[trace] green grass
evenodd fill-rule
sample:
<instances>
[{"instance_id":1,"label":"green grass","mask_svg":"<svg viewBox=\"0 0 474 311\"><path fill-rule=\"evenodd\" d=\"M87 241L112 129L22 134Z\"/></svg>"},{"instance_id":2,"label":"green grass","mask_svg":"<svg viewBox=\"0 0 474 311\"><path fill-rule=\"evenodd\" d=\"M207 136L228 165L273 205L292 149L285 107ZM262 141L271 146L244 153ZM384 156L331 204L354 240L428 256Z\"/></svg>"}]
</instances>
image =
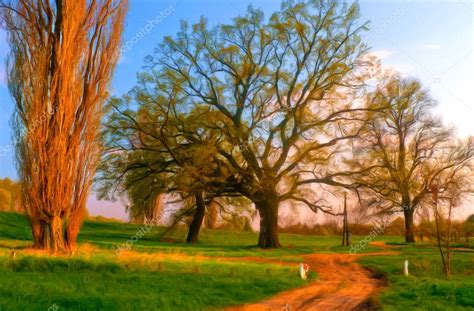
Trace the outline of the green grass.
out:
<instances>
[{"instance_id":1,"label":"green grass","mask_svg":"<svg viewBox=\"0 0 474 311\"><path fill-rule=\"evenodd\" d=\"M262 265L247 263L223 263L209 262L198 264L167 262L163 263L158 270L134 268L128 269L116 263L99 259L88 260L80 259L46 258L28 256L12 260L0 257L0 310L46 310L55 305L61 310L206 310L263 299L286 289L304 284L297 276L295 269L274 265L266 265L262 270Z\"/></svg>"},{"instance_id":2,"label":"green grass","mask_svg":"<svg viewBox=\"0 0 474 311\"><path fill-rule=\"evenodd\" d=\"M116 249L138 232L140 225L109 222L86 221L79 237L83 249L71 258L34 255L23 253L23 249L31 244L31 234L26 219L22 215L11 213L0 213L0 310L48 310L55 306L60 310L210 310L261 300L284 290L307 284L297 277L297 264L302 261L301 255L312 253L349 253L350 249L340 246L340 237L330 236L308 236L292 234L281 234L282 249L262 250L255 246L257 235L252 232L212 231L204 230L200 236L200 243L189 245L183 243L186 233L182 230L174 231L166 243L156 240L164 228L156 227L132 245L133 254L116 257ZM382 241L394 247L401 255L370 256L360 258L359 262L371 269L386 274L390 283L382 292L379 298L385 310L474 310L474 252L471 245L456 245L466 250L455 252L453 260L453 278L447 281L441 272L440 258L436 248L426 243L405 244L402 237L377 236L375 241ZM237 260L245 255L288 262L286 266L267 263L255 263L243 261L221 261L216 257L233 257ZM402 273L404 259L410 260L410 277L404 277ZM379 247L368 245L357 253L380 252ZM14 260L9 258L10 252L16 249L18 254ZM354 245L365 237L353 237Z\"/></svg>"},{"instance_id":3,"label":"green grass","mask_svg":"<svg viewBox=\"0 0 474 311\"><path fill-rule=\"evenodd\" d=\"M359 262L373 270L383 273L388 276L389 286L382 293L380 299L385 311L386 310L474 310L474 252L458 251L454 252L452 263L452 271L453 275L450 280L446 279L442 272L441 260L438 251L435 247L426 244L416 245L406 245L402 243L396 243L401 254L397 256L379 256L363 257ZM403 265L406 258L409 262L409 270L410 274L407 278L403 274Z\"/></svg>"},{"instance_id":4,"label":"green grass","mask_svg":"<svg viewBox=\"0 0 474 311\"><path fill-rule=\"evenodd\" d=\"M56 307L61 310L209 310L261 300L287 289L301 286L310 281L302 281L297 275L297 265L287 266L261 263L208 260L195 260L190 256L183 256L178 260L173 260L173 254L199 254L208 256L253 254L256 250L249 241L256 235L247 233L232 237L233 233L217 232L218 238L206 232L200 244L193 246L177 243L158 242L153 238L163 228L154 228L152 232L134 244L134 250L140 250L144 255L132 255L118 260L114 247L124 243L135 234L140 226L118 223L86 222L80 236L80 242L89 242L97 247L87 248L94 252L93 256L84 251L72 258L22 254L22 248L31 244L31 236L26 219L22 215L11 213L0 213L0 310L52 310ZM272 252L272 256L306 252L310 251L303 246L299 248ZM166 253L172 257L157 260L148 258L146 252L152 255L159 252ZM237 243L241 238L250 244L241 246ZM17 251L16 259L9 258L13 249ZM221 238L229 243L224 244L218 242ZM262 257L271 254L261 251ZM175 239L183 232L176 232Z\"/></svg>"},{"instance_id":5,"label":"green grass","mask_svg":"<svg viewBox=\"0 0 474 311\"><path fill-rule=\"evenodd\" d=\"M284 256L290 256L294 258L282 258L288 261L298 261L297 255L308 254L316 252L321 253L348 252L347 248L340 246L340 237L330 236L309 236L293 234L281 234L280 239L283 247L278 249L262 250L256 246L257 236L256 232L238 232L222 230L209 230L203 229L200 235L200 242L192 245L181 243L185 240L186 232L182 230L175 230L168 236L168 240L176 241L176 243L157 241L164 228L156 226L150 232L133 244L132 249L140 252L181 253L191 255L198 255L226 257L237 257L254 256L280 259ZM109 222L85 221L79 236L79 242L87 242L105 249L115 249L129 240L142 226L133 224ZM15 213L0 213L0 239L11 239L25 242L19 245L29 244L32 237L27 221L23 216ZM368 246L360 252L376 252L380 248L373 246ZM388 241L403 241L397 237L388 237ZM354 237L355 242L364 237Z\"/></svg>"}]
</instances>

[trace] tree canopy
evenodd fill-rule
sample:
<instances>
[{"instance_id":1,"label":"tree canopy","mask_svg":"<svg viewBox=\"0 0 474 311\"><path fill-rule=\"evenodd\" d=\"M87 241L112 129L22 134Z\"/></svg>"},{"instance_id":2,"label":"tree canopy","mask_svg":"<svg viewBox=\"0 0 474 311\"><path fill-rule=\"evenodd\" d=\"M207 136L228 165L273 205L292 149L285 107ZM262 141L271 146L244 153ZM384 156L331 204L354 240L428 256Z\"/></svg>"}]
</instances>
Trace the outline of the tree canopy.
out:
<instances>
[{"instance_id":1,"label":"tree canopy","mask_svg":"<svg viewBox=\"0 0 474 311\"><path fill-rule=\"evenodd\" d=\"M301 2L285 1L280 11L265 19L262 12L250 7L245 15L234 18L232 23L210 27L205 18L191 27L183 21L181 31L174 37L168 37L160 44L156 54L147 58L147 70L140 75L139 84L129 95L112 103L115 110L110 120L114 133L106 142L128 152L112 152L107 160L134 162L126 160L131 151L139 157L149 152L155 153L146 164L136 162L131 169L153 175L145 166L153 165L161 177L156 179L168 185L176 184L180 190L200 190L205 193L236 194L246 197L254 203L261 220L259 242L260 247L278 247L278 208L281 202L288 201L327 211L319 205L311 184L344 185L337 179L348 175L346 169L333 165L345 147L345 142L357 137L375 106L354 100L368 74L361 56L367 51L359 36L367 24L359 22L359 8L357 4L347 5L332 1L317 1ZM127 105L124 109L117 109L117 105ZM125 173L130 176L134 174L127 169Z\"/></svg>"},{"instance_id":2,"label":"tree canopy","mask_svg":"<svg viewBox=\"0 0 474 311\"><path fill-rule=\"evenodd\" d=\"M355 184L369 190L365 194L365 203L385 212L403 212L405 218L406 242L414 242L413 221L414 213L431 194L434 186L448 189L463 173L472 163L474 147L472 138L456 141L454 130L444 126L441 121L433 115L432 108L435 103L418 81L400 77L396 75L380 79L378 89L368 95L367 101L376 102L387 108L375 113L355 145L355 154L351 164L360 168L361 173L351 176Z\"/></svg>"}]
</instances>

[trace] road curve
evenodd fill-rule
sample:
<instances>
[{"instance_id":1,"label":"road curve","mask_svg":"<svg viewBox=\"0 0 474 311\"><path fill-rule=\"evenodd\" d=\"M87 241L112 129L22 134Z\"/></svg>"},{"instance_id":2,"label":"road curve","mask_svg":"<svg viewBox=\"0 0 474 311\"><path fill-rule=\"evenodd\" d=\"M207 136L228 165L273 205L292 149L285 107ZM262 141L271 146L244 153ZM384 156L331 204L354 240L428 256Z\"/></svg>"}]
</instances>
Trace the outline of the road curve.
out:
<instances>
[{"instance_id":1,"label":"road curve","mask_svg":"<svg viewBox=\"0 0 474 311\"><path fill-rule=\"evenodd\" d=\"M386 281L384 276L370 271L355 263L356 259L361 256L371 255L371 254L352 255L348 254L312 254L303 256L305 263L309 264L312 270L319 274L319 279L304 287L283 292L266 300L257 303L228 308L227 311L259 311L272 310L285 311L308 310L375 310L380 308L373 301L371 297L378 293L383 286L385 285ZM396 254L396 252L381 252L372 254L373 255L387 255Z\"/></svg>"}]
</instances>

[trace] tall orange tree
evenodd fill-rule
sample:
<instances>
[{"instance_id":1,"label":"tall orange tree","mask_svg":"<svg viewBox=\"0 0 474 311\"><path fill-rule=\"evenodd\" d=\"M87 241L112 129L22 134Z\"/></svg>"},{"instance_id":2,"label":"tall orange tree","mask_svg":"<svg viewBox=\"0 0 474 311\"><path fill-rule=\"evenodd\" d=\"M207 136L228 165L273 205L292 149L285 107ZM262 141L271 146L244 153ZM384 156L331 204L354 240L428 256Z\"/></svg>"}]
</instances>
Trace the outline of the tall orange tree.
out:
<instances>
[{"instance_id":1,"label":"tall orange tree","mask_svg":"<svg viewBox=\"0 0 474 311\"><path fill-rule=\"evenodd\" d=\"M35 247L59 251L74 248L83 218L87 196L97 164L99 145L97 135L104 103L108 95L108 88L116 59L114 55L119 46L128 0L18 0L14 1L0 1L3 25L8 33L8 40L11 50L8 62L8 85L15 104L13 123L17 155L17 165L22 191L22 202L31 224Z\"/></svg>"}]
</instances>

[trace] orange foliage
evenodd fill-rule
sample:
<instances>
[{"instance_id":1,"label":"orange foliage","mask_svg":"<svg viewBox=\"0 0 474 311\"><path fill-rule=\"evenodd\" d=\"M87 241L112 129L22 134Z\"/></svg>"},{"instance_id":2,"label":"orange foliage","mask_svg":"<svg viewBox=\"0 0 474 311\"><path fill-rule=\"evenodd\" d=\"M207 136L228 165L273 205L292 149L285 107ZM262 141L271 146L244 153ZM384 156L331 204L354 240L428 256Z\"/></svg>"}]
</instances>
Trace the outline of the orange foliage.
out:
<instances>
[{"instance_id":1,"label":"orange foliage","mask_svg":"<svg viewBox=\"0 0 474 311\"><path fill-rule=\"evenodd\" d=\"M11 49L8 80L10 90L16 105L14 121L18 169L22 191L21 200L31 222L36 248L50 248L54 251L74 248L85 211L85 205L97 164L100 147L97 136L103 109L103 104L108 95L107 91L116 59L115 54L119 46L128 0L115 0L35 1L19 0L11 3L1 2L4 23L8 32L8 39Z\"/></svg>"}]
</instances>

